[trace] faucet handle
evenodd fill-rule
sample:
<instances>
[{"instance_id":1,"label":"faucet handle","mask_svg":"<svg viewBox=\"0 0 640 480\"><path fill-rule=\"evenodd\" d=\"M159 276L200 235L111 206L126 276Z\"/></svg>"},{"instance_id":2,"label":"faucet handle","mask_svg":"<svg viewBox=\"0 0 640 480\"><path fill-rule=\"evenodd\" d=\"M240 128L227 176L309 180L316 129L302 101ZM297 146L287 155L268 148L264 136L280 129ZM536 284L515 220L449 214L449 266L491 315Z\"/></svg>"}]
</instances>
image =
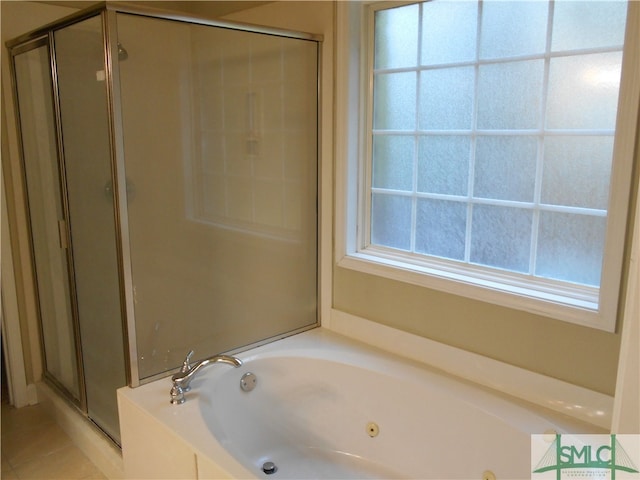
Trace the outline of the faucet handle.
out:
<instances>
[{"instance_id":1,"label":"faucet handle","mask_svg":"<svg viewBox=\"0 0 640 480\"><path fill-rule=\"evenodd\" d=\"M190 361L192 356L193 356L194 352L193 350L190 350L188 354L187 354L180 370L180 373L185 374L191 370L191 365ZM191 390L191 389L190 385L186 384L188 385L184 387L180 390L183 392L187 392Z\"/></svg>"},{"instance_id":2,"label":"faucet handle","mask_svg":"<svg viewBox=\"0 0 640 480\"><path fill-rule=\"evenodd\" d=\"M170 403L174 405L179 405L184 403L185 401L184 392L185 390L178 386L174 385L171 390L170 393Z\"/></svg>"},{"instance_id":3,"label":"faucet handle","mask_svg":"<svg viewBox=\"0 0 640 480\"><path fill-rule=\"evenodd\" d=\"M190 360L194 353L194 351L190 350L188 354L186 356L184 361L183 362L180 372L184 373L188 372L191 368Z\"/></svg>"}]
</instances>

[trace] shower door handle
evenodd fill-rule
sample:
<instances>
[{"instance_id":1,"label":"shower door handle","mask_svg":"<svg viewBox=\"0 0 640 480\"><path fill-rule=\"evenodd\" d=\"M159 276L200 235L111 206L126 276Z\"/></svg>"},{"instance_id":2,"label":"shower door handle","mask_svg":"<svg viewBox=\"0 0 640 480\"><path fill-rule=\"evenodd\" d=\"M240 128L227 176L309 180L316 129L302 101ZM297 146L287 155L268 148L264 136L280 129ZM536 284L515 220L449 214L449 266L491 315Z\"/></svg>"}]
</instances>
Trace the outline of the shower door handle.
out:
<instances>
[{"instance_id":1,"label":"shower door handle","mask_svg":"<svg viewBox=\"0 0 640 480\"><path fill-rule=\"evenodd\" d=\"M62 249L68 249L68 234L67 229L66 222L63 218L62 220L58 220L58 228L60 247Z\"/></svg>"}]
</instances>

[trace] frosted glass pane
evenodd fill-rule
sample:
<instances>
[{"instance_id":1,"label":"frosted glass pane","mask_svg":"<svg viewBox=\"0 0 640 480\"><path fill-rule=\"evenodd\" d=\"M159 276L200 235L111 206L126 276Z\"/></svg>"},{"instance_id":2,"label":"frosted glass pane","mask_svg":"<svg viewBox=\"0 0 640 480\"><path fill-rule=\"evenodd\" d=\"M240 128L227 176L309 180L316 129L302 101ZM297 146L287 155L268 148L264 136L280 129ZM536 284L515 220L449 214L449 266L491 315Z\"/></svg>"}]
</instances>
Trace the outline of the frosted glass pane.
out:
<instances>
[{"instance_id":1,"label":"frosted glass pane","mask_svg":"<svg viewBox=\"0 0 640 480\"><path fill-rule=\"evenodd\" d=\"M275 227L279 227L283 225L284 217L284 207L283 203L284 187L283 182L278 180L264 179L256 179L253 186L254 208L253 216L254 222L267 226Z\"/></svg>"},{"instance_id":2,"label":"frosted glass pane","mask_svg":"<svg viewBox=\"0 0 640 480\"><path fill-rule=\"evenodd\" d=\"M105 82L87 82L96 72L105 68L102 21L100 16L55 31L55 41L68 203L73 248L76 295L88 413L91 419L114 438L120 439L117 403L115 390L127 384L120 295L114 202L104 191L105 183L111 176L111 157L107 92Z\"/></svg>"},{"instance_id":3,"label":"frosted glass pane","mask_svg":"<svg viewBox=\"0 0 640 480\"><path fill-rule=\"evenodd\" d=\"M529 268L530 246L532 222L532 212L528 210L505 207L479 205L475 205L473 211L471 242L471 251L470 262L479 264L519 272L528 272Z\"/></svg>"},{"instance_id":4,"label":"frosted glass pane","mask_svg":"<svg viewBox=\"0 0 640 480\"><path fill-rule=\"evenodd\" d=\"M377 69L415 66L417 62L418 34L419 8L418 4L378 11L375 14L375 41L374 64Z\"/></svg>"},{"instance_id":5,"label":"frosted glass pane","mask_svg":"<svg viewBox=\"0 0 640 480\"><path fill-rule=\"evenodd\" d=\"M418 163L418 191L432 193L456 195L466 195L468 190L468 182L471 139L466 136L428 136L419 138Z\"/></svg>"},{"instance_id":6,"label":"frosted glass pane","mask_svg":"<svg viewBox=\"0 0 640 480\"><path fill-rule=\"evenodd\" d=\"M254 218L254 192L252 178L235 175L227 177L225 182L227 203L226 213L229 219L229 223L231 223L231 219L240 225L245 224L250 224Z\"/></svg>"},{"instance_id":7,"label":"frosted glass pane","mask_svg":"<svg viewBox=\"0 0 640 480\"><path fill-rule=\"evenodd\" d=\"M413 137L403 136L396 136L378 135L374 137L373 146L373 178L372 183L374 187L392 189L412 191L413 182L414 149L415 141Z\"/></svg>"},{"instance_id":8,"label":"frosted glass pane","mask_svg":"<svg viewBox=\"0 0 640 480\"><path fill-rule=\"evenodd\" d=\"M540 107L540 98L542 91L544 62L540 60L533 60L480 66L478 93L478 114L477 125L479 129L530 129L539 127Z\"/></svg>"},{"instance_id":9,"label":"frosted glass pane","mask_svg":"<svg viewBox=\"0 0 640 480\"><path fill-rule=\"evenodd\" d=\"M135 315L139 375L143 379L178 367L189 349L195 350L194 360L317 324L317 43L256 33L118 14L118 39L129 52L129 59L120 63L126 175L136 186L137 195L128 208L132 277L136 292ZM216 118L201 115L202 108L219 108Z\"/></svg>"},{"instance_id":10,"label":"frosted glass pane","mask_svg":"<svg viewBox=\"0 0 640 480\"><path fill-rule=\"evenodd\" d=\"M200 150L200 156L202 163L202 169L204 173L223 173L225 170L225 135L221 132L210 132L200 143L198 146Z\"/></svg>"},{"instance_id":11,"label":"frosted glass pane","mask_svg":"<svg viewBox=\"0 0 640 480\"><path fill-rule=\"evenodd\" d=\"M415 251L421 253L458 260L464 260L467 207L465 203L434 200L419 199L417 205L416 234Z\"/></svg>"},{"instance_id":12,"label":"frosted glass pane","mask_svg":"<svg viewBox=\"0 0 640 480\"><path fill-rule=\"evenodd\" d=\"M429 65L468 61L476 59L477 21L478 4L475 2L455 1L433 1L423 3L421 64Z\"/></svg>"},{"instance_id":13,"label":"frosted glass pane","mask_svg":"<svg viewBox=\"0 0 640 480\"><path fill-rule=\"evenodd\" d=\"M472 125L472 117L475 76L473 67L463 67L461 68L448 68L425 71L421 73L420 82L419 128L425 130L452 129L470 129Z\"/></svg>"},{"instance_id":14,"label":"frosted glass pane","mask_svg":"<svg viewBox=\"0 0 640 480\"><path fill-rule=\"evenodd\" d=\"M48 47L42 46L15 56L15 74L25 178L29 213L28 217L31 237L44 355L44 367L47 373L66 389L73 398L79 401L80 391L69 280L69 275L67 251L60 246L58 221L64 218L58 160L57 155L50 68Z\"/></svg>"},{"instance_id":15,"label":"frosted glass pane","mask_svg":"<svg viewBox=\"0 0 640 480\"><path fill-rule=\"evenodd\" d=\"M226 178L222 175L214 175L203 175L202 181L203 189L203 194L198 206L198 210L202 211L207 217L223 217L227 214L226 193Z\"/></svg>"},{"instance_id":16,"label":"frosted glass pane","mask_svg":"<svg viewBox=\"0 0 640 480\"><path fill-rule=\"evenodd\" d=\"M371 224L371 244L385 246L406 250L410 250L411 234L411 209L412 201L410 197L379 194L373 194L372 199Z\"/></svg>"},{"instance_id":17,"label":"frosted glass pane","mask_svg":"<svg viewBox=\"0 0 640 480\"><path fill-rule=\"evenodd\" d=\"M225 97L223 88L207 89L207 95L203 96L200 112L200 120L203 127L209 130L220 130L224 128L224 109ZM213 86L220 75L219 72L213 71L213 65L206 69L202 69L201 74L198 80L201 80L204 85L205 82ZM199 88L203 88L203 85L199 85Z\"/></svg>"},{"instance_id":18,"label":"frosted glass pane","mask_svg":"<svg viewBox=\"0 0 640 480\"><path fill-rule=\"evenodd\" d=\"M604 247L606 224L606 218L550 212L541 212L540 219L537 260L535 275L589 285L599 286L601 273L602 257Z\"/></svg>"},{"instance_id":19,"label":"frosted glass pane","mask_svg":"<svg viewBox=\"0 0 640 480\"><path fill-rule=\"evenodd\" d=\"M552 51L557 51L614 46L621 46L624 42L627 2L615 0L605 1L591 1L555 0L554 7L552 45Z\"/></svg>"},{"instance_id":20,"label":"frosted glass pane","mask_svg":"<svg viewBox=\"0 0 640 480\"><path fill-rule=\"evenodd\" d=\"M615 129L622 54L618 52L613 52L551 59L549 78L549 87L547 103L547 128L570 129Z\"/></svg>"},{"instance_id":21,"label":"frosted glass pane","mask_svg":"<svg viewBox=\"0 0 640 480\"><path fill-rule=\"evenodd\" d=\"M524 136L482 136L477 138L474 184L474 197L522 201L529 202L533 201L537 151L537 138Z\"/></svg>"},{"instance_id":22,"label":"frosted glass pane","mask_svg":"<svg viewBox=\"0 0 640 480\"><path fill-rule=\"evenodd\" d=\"M542 53L545 51L549 2L539 1L483 1L480 52L480 58L495 58Z\"/></svg>"},{"instance_id":23,"label":"frosted glass pane","mask_svg":"<svg viewBox=\"0 0 640 480\"><path fill-rule=\"evenodd\" d=\"M408 72L404 73L382 74L374 76L374 116L373 129L410 130L415 129L416 100L416 73Z\"/></svg>"},{"instance_id":24,"label":"frosted glass pane","mask_svg":"<svg viewBox=\"0 0 640 480\"><path fill-rule=\"evenodd\" d=\"M541 203L601 209L606 209L608 204L609 186L613 147L613 137L605 136L590 136L586 137L567 136L549 137L545 139Z\"/></svg>"},{"instance_id":25,"label":"frosted glass pane","mask_svg":"<svg viewBox=\"0 0 640 480\"><path fill-rule=\"evenodd\" d=\"M306 173L306 167L300 164L299 158L303 156L307 156L315 150L316 146L309 141L309 133L303 131L294 133L292 132L287 135L287 140L283 146L284 178L291 180L301 180Z\"/></svg>"}]
</instances>

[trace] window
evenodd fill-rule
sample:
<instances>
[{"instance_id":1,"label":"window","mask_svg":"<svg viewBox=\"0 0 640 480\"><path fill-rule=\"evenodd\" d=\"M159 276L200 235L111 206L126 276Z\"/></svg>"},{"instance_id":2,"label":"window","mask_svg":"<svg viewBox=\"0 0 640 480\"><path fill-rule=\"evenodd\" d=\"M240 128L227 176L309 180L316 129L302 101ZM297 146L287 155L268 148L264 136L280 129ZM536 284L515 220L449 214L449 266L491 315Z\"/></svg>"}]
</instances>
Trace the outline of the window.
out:
<instances>
[{"instance_id":1,"label":"window","mask_svg":"<svg viewBox=\"0 0 640 480\"><path fill-rule=\"evenodd\" d=\"M358 203L357 213L346 216L359 226L357 233L350 233L341 265L369 269L375 273L613 331L623 249L632 152L617 145L626 134L633 139L638 108L629 110L628 133L616 130L628 2L530 1L526 2L434 0L404 5L377 3L361 8L364 47L358 97L362 109L357 122L361 148L359 192L346 201ZM353 79L346 87L353 102Z\"/></svg>"}]
</instances>

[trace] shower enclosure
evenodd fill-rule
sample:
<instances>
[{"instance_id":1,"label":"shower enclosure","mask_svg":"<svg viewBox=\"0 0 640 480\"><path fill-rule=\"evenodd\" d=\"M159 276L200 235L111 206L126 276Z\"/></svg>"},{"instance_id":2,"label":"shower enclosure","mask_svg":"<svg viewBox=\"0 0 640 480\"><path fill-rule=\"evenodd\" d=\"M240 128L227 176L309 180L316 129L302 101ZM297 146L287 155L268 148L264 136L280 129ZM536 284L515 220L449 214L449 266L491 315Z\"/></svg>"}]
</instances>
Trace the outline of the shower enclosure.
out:
<instances>
[{"instance_id":1,"label":"shower enclosure","mask_svg":"<svg viewBox=\"0 0 640 480\"><path fill-rule=\"evenodd\" d=\"M135 386L176 370L191 349L195 360L221 352L233 352L317 326L317 123L319 38L312 35L209 20L116 5L102 4L6 43L11 53L31 242L46 378L117 443L119 435L115 389L125 385Z\"/></svg>"}]
</instances>

